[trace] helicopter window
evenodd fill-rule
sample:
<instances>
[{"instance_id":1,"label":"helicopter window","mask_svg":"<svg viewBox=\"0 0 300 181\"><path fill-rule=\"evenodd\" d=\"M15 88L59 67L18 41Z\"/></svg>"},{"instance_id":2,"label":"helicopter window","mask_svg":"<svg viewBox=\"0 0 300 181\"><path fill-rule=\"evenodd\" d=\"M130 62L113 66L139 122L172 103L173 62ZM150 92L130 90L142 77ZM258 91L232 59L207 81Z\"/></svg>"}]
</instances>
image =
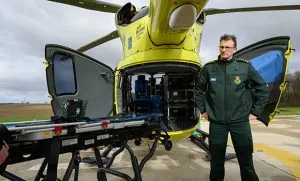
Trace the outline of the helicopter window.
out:
<instances>
[{"instance_id":1,"label":"helicopter window","mask_svg":"<svg viewBox=\"0 0 300 181\"><path fill-rule=\"evenodd\" d=\"M281 51L276 50L272 50L272 51L267 52L255 58L251 59L251 61L250 61L253 66L261 76L267 84L268 83L273 83L281 80L283 71L284 63L284 58L282 55Z\"/></svg>"},{"instance_id":2,"label":"helicopter window","mask_svg":"<svg viewBox=\"0 0 300 181\"><path fill-rule=\"evenodd\" d=\"M53 60L53 69L54 83L56 95L75 94L77 90L76 85L75 74L73 60L69 55L59 54L55 54Z\"/></svg>"},{"instance_id":3,"label":"helicopter window","mask_svg":"<svg viewBox=\"0 0 300 181\"><path fill-rule=\"evenodd\" d=\"M147 15L149 11L149 9L150 8L146 7L142 9L131 19L131 22L133 22Z\"/></svg>"},{"instance_id":4,"label":"helicopter window","mask_svg":"<svg viewBox=\"0 0 300 181\"><path fill-rule=\"evenodd\" d=\"M130 3L128 3L124 5L118 12L116 16L117 20L116 20L118 25L123 25L130 24L131 20L137 13L135 6L134 6Z\"/></svg>"},{"instance_id":5,"label":"helicopter window","mask_svg":"<svg viewBox=\"0 0 300 181\"><path fill-rule=\"evenodd\" d=\"M201 25L205 24L206 20L206 15L204 9L198 17L196 21L197 23Z\"/></svg>"}]
</instances>

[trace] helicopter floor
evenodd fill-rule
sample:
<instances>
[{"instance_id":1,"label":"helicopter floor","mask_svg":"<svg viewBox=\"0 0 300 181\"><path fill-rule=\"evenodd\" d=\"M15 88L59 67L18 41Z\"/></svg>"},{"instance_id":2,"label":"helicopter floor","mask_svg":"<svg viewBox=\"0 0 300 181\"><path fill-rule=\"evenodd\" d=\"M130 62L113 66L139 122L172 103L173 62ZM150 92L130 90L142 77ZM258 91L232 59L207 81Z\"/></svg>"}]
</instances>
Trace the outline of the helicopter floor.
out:
<instances>
[{"instance_id":1,"label":"helicopter floor","mask_svg":"<svg viewBox=\"0 0 300 181\"><path fill-rule=\"evenodd\" d=\"M265 127L262 123L255 121L251 122L254 140L254 146L255 150L253 155L255 167L260 180L285 181L300 181L300 116L291 116L289 117L279 117L271 122L270 127ZM209 180L209 163L206 159L206 153L188 139L173 143L173 149L169 152L165 151L163 146L159 145L153 157L146 164L142 173L143 181L162 180L166 181L171 180L185 180L183 181ZM7 170L21 177L26 180L33 180L42 160L37 160L26 162L8 166ZM128 153L124 152L117 156L112 168L126 173L132 176L133 175L130 161ZM225 168L226 168L225 181L231 181L240 180L239 167L236 159L226 161ZM79 180L97 180L97 169L95 165L80 163ZM61 178L66 170L71 154L65 154L60 156L60 162L59 166L58 177ZM148 144L142 141L142 145L138 147L133 145L132 148L139 160L148 152ZM81 157L87 157L93 154L91 150L81 151ZM123 180L114 176L108 175L108 180L113 181ZM202 120L202 129L207 130L208 126L208 122ZM230 139L227 152L234 152ZM0 180L6 180L1 177Z\"/></svg>"}]
</instances>

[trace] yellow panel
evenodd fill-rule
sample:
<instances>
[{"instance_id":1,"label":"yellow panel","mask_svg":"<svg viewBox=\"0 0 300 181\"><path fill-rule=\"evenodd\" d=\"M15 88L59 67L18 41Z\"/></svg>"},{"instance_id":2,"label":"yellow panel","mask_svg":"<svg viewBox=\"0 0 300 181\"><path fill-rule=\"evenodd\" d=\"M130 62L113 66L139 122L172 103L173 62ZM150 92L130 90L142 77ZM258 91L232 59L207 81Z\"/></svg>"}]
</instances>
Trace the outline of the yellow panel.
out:
<instances>
[{"instance_id":1,"label":"yellow panel","mask_svg":"<svg viewBox=\"0 0 300 181\"><path fill-rule=\"evenodd\" d=\"M274 118L277 112L277 110L276 110L279 104L282 94L285 89L286 85L286 76L289 60L291 59L292 55L291 41L289 41L288 46L288 48L284 55L286 60L287 60L287 63L285 71L284 80L282 84L280 86L280 95L275 109L273 113L271 113L269 117L270 119L270 121Z\"/></svg>"}]
</instances>

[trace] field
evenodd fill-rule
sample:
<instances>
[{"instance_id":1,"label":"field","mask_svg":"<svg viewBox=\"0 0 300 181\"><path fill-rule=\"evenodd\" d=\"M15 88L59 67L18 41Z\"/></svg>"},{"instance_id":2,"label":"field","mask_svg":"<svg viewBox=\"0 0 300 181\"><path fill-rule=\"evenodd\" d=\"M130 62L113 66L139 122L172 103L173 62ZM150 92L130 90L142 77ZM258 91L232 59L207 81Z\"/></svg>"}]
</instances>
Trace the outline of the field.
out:
<instances>
[{"instance_id":1,"label":"field","mask_svg":"<svg viewBox=\"0 0 300 181\"><path fill-rule=\"evenodd\" d=\"M50 105L46 104L0 104L0 122L9 122L22 121L41 120L49 119L51 115L53 115L52 109Z\"/></svg>"},{"instance_id":2,"label":"field","mask_svg":"<svg viewBox=\"0 0 300 181\"><path fill-rule=\"evenodd\" d=\"M53 115L51 106L48 104L0 104L0 122L10 122L23 121L42 120L49 119L51 115ZM285 108L280 108L278 109L280 113L279 115L300 115L300 107L283 107Z\"/></svg>"},{"instance_id":3,"label":"field","mask_svg":"<svg viewBox=\"0 0 300 181\"><path fill-rule=\"evenodd\" d=\"M285 107L277 109L279 110L279 115L300 115L300 107Z\"/></svg>"}]
</instances>

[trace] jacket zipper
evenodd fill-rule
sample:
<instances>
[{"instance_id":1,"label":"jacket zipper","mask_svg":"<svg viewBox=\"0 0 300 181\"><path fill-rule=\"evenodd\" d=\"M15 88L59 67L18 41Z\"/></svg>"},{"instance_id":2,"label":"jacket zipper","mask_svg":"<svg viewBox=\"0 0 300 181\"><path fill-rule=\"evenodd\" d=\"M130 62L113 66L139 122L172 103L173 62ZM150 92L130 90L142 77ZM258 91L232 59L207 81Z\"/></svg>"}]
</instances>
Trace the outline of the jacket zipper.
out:
<instances>
[{"instance_id":1,"label":"jacket zipper","mask_svg":"<svg viewBox=\"0 0 300 181\"><path fill-rule=\"evenodd\" d=\"M224 105L225 103L225 113L224 111L225 115L225 120L224 121L226 125L227 121L227 95L226 97L227 89L227 70L226 72L227 63L226 62L224 63L225 69L225 89L224 94L225 100Z\"/></svg>"}]
</instances>

